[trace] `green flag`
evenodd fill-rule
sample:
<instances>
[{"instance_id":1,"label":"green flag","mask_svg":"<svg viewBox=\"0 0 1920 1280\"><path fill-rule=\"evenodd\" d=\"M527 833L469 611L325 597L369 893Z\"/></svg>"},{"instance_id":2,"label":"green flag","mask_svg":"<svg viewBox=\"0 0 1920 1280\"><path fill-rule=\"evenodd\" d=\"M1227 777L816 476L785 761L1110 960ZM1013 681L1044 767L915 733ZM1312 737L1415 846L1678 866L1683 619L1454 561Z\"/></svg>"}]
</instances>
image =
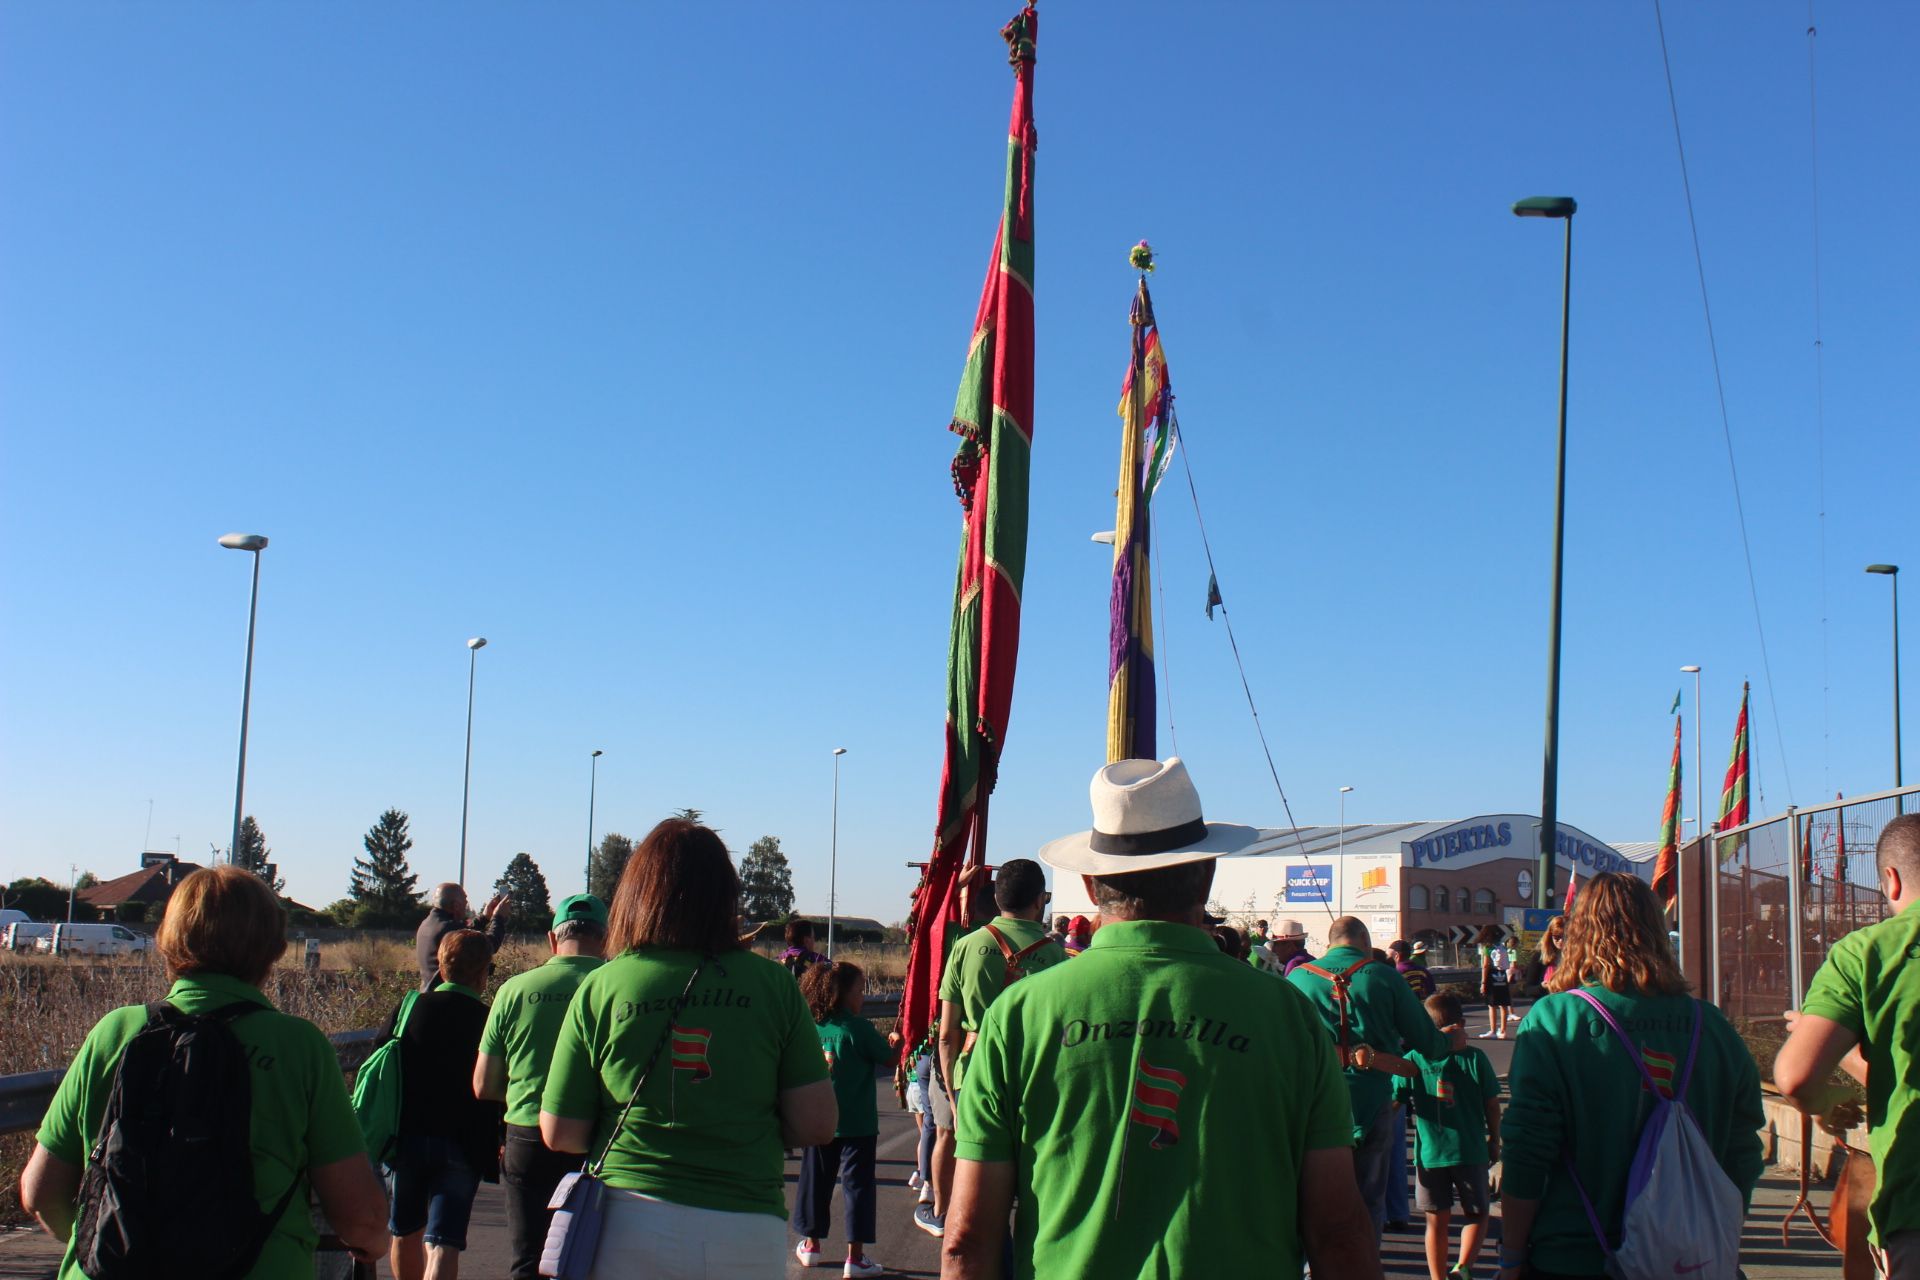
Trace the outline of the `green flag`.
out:
<instances>
[{"instance_id":1,"label":"green flag","mask_svg":"<svg viewBox=\"0 0 1920 1280\"><path fill-rule=\"evenodd\" d=\"M1669 710L1669 715L1678 714L1681 704L1681 691L1677 689L1675 696Z\"/></svg>"}]
</instances>

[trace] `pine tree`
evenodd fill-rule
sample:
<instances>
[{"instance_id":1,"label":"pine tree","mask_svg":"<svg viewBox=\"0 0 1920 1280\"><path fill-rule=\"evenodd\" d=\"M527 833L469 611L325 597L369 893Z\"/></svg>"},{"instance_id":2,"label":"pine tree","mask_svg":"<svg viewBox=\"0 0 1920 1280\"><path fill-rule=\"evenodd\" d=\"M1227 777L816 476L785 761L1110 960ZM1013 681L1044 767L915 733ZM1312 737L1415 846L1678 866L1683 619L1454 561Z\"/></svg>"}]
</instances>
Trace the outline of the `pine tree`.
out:
<instances>
[{"instance_id":1,"label":"pine tree","mask_svg":"<svg viewBox=\"0 0 1920 1280\"><path fill-rule=\"evenodd\" d=\"M528 853L523 851L515 854L494 886L494 894L504 894L509 900L509 928L517 932L545 931L551 919L552 911L548 884L541 870Z\"/></svg>"},{"instance_id":2,"label":"pine tree","mask_svg":"<svg viewBox=\"0 0 1920 1280\"><path fill-rule=\"evenodd\" d=\"M284 888L284 880L276 877L271 861L271 850L267 845L262 829L250 814L242 819L238 845L232 856L233 864L258 876L277 892Z\"/></svg>"},{"instance_id":3,"label":"pine tree","mask_svg":"<svg viewBox=\"0 0 1920 1280\"><path fill-rule=\"evenodd\" d=\"M616 887L633 850L633 842L622 834L609 832L593 852L590 862L589 891L604 902L610 904Z\"/></svg>"},{"instance_id":4,"label":"pine tree","mask_svg":"<svg viewBox=\"0 0 1920 1280\"><path fill-rule=\"evenodd\" d=\"M742 889L742 911L748 920L758 922L784 919L792 911L794 896L790 867L777 836L767 835L753 842L741 862L739 870Z\"/></svg>"},{"instance_id":5,"label":"pine tree","mask_svg":"<svg viewBox=\"0 0 1920 1280\"><path fill-rule=\"evenodd\" d=\"M408 833L408 815L396 809L387 809L363 838L366 858L355 858L351 872L350 895L359 906L363 923L392 922L410 923L419 911L417 877L409 868L406 855L413 843Z\"/></svg>"}]
</instances>

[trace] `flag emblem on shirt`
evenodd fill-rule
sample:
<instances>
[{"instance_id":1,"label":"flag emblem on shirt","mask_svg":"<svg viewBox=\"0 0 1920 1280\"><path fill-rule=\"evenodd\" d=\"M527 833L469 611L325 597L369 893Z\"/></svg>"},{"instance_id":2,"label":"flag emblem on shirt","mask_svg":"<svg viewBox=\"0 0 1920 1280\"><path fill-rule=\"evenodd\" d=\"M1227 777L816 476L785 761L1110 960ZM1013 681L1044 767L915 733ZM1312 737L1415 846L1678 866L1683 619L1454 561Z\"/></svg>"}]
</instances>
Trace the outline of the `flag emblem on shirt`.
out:
<instances>
[{"instance_id":1,"label":"flag emblem on shirt","mask_svg":"<svg viewBox=\"0 0 1920 1280\"><path fill-rule=\"evenodd\" d=\"M1644 1049L1641 1054L1648 1073L1663 1095L1669 1098L1673 1097L1678 1064L1676 1056L1652 1049ZM1643 1080L1643 1090L1647 1086Z\"/></svg>"},{"instance_id":2,"label":"flag emblem on shirt","mask_svg":"<svg viewBox=\"0 0 1920 1280\"><path fill-rule=\"evenodd\" d=\"M1130 1119L1155 1131L1150 1146L1157 1149L1176 1144L1181 1139L1177 1116L1181 1095L1187 1083L1186 1077L1178 1071L1154 1066L1143 1059L1138 1066Z\"/></svg>"},{"instance_id":3,"label":"flag emblem on shirt","mask_svg":"<svg viewBox=\"0 0 1920 1280\"><path fill-rule=\"evenodd\" d=\"M1443 1106L1451 1107L1455 1101L1455 1093L1453 1080L1441 1078L1434 1082L1436 1096Z\"/></svg>"},{"instance_id":4,"label":"flag emblem on shirt","mask_svg":"<svg viewBox=\"0 0 1920 1280\"><path fill-rule=\"evenodd\" d=\"M710 1030L694 1028L675 1028L672 1034L671 1047L672 1066L675 1071L688 1071L693 1073L693 1084L707 1081L713 1074L708 1058L708 1053L712 1034Z\"/></svg>"}]
</instances>

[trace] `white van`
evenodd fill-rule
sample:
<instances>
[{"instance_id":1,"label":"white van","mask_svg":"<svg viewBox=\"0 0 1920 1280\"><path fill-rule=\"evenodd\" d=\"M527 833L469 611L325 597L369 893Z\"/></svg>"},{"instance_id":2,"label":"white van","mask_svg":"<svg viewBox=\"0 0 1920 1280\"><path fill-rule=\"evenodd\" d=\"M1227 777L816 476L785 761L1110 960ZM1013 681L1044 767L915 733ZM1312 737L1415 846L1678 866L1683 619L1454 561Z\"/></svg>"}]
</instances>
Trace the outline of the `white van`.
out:
<instances>
[{"instance_id":1,"label":"white van","mask_svg":"<svg viewBox=\"0 0 1920 1280\"><path fill-rule=\"evenodd\" d=\"M28 921L9 922L0 931L0 945L9 951L27 951L35 949L37 941L51 936L54 925Z\"/></svg>"},{"instance_id":2,"label":"white van","mask_svg":"<svg viewBox=\"0 0 1920 1280\"><path fill-rule=\"evenodd\" d=\"M62 923L52 926L48 936L35 940L36 951L61 955L108 956L150 951L153 947L153 940L150 936L138 933L123 925L99 923Z\"/></svg>"}]
</instances>

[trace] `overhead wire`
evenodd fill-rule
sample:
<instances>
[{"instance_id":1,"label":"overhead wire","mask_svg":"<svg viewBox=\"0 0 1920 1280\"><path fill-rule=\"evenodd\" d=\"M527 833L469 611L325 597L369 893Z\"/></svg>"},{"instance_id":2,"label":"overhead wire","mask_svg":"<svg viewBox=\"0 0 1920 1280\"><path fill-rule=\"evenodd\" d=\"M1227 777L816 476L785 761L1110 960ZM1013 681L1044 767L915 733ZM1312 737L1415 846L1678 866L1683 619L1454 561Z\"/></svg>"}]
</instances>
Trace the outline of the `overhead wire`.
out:
<instances>
[{"instance_id":1,"label":"overhead wire","mask_svg":"<svg viewBox=\"0 0 1920 1280\"><path fill-rule=\"evenodd\" d=\"M1783 775L1789 792L1789 804L1793 803L1794 790L1778 708L1739 477L1703 259L1695 211L1660 0L1653 0L1661 53L1699 287L1717 397L1750 596L1776 738L1780 745Z\"/></svg>"},{"instance_id":2,"label":"overhead wire","mask_svg":"<svg viewBox=\"0 0 1920 1280\"><path fill-rule=\"evenodd\" d=\"M1272 780L1282 805L1290 831L1303 862L1310 857L1299 824L1292 814L1253 695L1225 600L1225 592L1221 592L1218 607L1221 612L1233 657L1253 724ZM1191 465L1189 449L1179 422L1177 410L1169 407L1171 425L1187 482L1211 582L1218 585L1218 574L1204 520ZM1331 920L1335 916L1329 896L1321 901Z\"/></svg>"}]
</instances>

